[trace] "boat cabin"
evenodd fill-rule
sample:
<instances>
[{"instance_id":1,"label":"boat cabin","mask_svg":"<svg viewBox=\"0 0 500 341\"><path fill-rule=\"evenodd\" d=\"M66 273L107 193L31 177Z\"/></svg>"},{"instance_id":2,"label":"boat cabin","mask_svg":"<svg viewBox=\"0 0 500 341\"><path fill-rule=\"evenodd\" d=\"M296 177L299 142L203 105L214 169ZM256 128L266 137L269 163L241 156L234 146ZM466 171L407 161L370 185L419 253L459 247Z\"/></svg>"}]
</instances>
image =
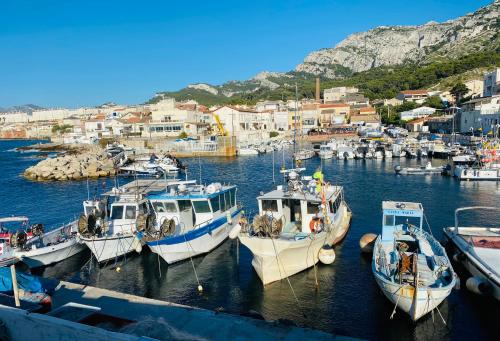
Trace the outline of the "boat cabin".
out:
<instances>
[{"instance_id":1,"label":"boat cabin","mask_svg":"<svg viewBox=\"0 0 500 341\"><path fill-rule=\"evenodd\" d=\"M10 217L0 218L0 243L5 243L9 244L12 235L19 231L24 231L29 239L32 237L32 233L28 218L23 216L14 216Z\"/></svg>"},{"instance_id":2,"label":"boat cabin","mask_svg":"<svg viewBox=\"0 0 500 341\"><path fill-rule=\"evenodd\" d=\"M282 234L311 233L311 221L318 219L323 219L325 210L323 208L321 195L316 192L316 184L311 183L305 190L284 190L282 186L278 186L277 189L257 197L259 209L259 215L266 215L276 219L282 219L283 223L283 227ZM326 214L330 216L330 221L334 220L334 216L338 211L343 199L342 188L337 186L328 186L325 188L326 210ZM312 177L303 177L303 179L311 181Z\"/></svg>"},{"instance_id":3,"label":"boat cabin","mask_svg":"<svg viewBox=\"0 0 500 341\"><path fill-rule=\"evenodd\" d=\"M382 233L381 239L383 243L389 243L393 245L397 234L400 238L407 238L404 236L410 237L408 234L410 227L416 227L422 230L423 208L421 203L384 201L382 205L383 210Z\"/></svg>"},{"instance_id":4,"label":"boat cabin","mask_svg":"<svg viewBox=\"0 0 500 341\"><path fill-rule=\"evenodd\" d=\"M137 227L137 219L141 216L147 216L154 212L148 200L144 198L138 199L136 195L126 194L122 194L114 197L114 200L109 206L107 196L101 200L88 200L83 202L84 208L84 213L87 217L92 214L98 219L103 219L108 220L107 233L113 235L121 233L131 233L136 231Z\"/></svg>"},{"instance_id":5,"label":"boat cabin","mask_svg":"<svg viewBox=\"0 0 500 341\"><path fill-rule=\"evenodd\" d=\"M219 183L213 183L207 186L201 185L196 185L196 181L180 181L175 183L169 183L166 190L160 193L150 193L148 197L156 214L157 220L160 225L166 220L174 220L176 227L176 234L181 233L196 227L200 227L205 225L218 217L225 216L231 212L235 211L237 206L237 188L233 185L223 185Z\"/></svg>"}]
</instances>

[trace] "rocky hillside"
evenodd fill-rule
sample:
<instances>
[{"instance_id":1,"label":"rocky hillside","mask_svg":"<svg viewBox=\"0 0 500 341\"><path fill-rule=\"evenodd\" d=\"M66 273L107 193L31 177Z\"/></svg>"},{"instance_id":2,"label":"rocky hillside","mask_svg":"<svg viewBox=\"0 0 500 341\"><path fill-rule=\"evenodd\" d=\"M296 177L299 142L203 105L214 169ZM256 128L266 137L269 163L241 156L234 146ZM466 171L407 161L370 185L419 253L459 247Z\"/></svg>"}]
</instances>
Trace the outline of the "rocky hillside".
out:
<instances>
[{"instance_id":1,"label":"rocky hillside","mask_svg":"<svg viewBox=\"0 0 500 341\"><path fill-rule=\"evenodd\" d=\"M402 64L408 62L422 61L439 56L459 56L472 52L499 47L500 13L500 1L496 0L494 3L459 18L442 23L431 22L418 26L402 26L380 27L365 32L353 34L332 48L323 49L313 52L306 57L303 63L296 66L296 71L322 75L332 79L340 76L335 68L339 65L348 68L354 72L364 71L375 67Z\"/></svg>"},{"instance_id":2,"label":"rocky hillside","mask_svg":"<svg viewBox=\"0 0 500 341\"><path fill-rule=\"evenodd\" d=\"M332 48L327 48L312 52L305 59L295 70L287 73L263 72L246 81L231 81L221 85L193 84L177 92L161 93L179 100L194 99L208 105L220 103L240 102L242 97L251 101L266 97L269 92L277 92L290 87L294 82L311 81L317 74L325 80L335 80L342 79L348 81L356 73L369 71L373 69L418 64L423 65L484 52L500 53L500 0L496 0L489 5L479 9L475 12L443 23L430 22L419 26L402 26L380 27L365 32L353 34Z\"/></svg>"}]
</instances>

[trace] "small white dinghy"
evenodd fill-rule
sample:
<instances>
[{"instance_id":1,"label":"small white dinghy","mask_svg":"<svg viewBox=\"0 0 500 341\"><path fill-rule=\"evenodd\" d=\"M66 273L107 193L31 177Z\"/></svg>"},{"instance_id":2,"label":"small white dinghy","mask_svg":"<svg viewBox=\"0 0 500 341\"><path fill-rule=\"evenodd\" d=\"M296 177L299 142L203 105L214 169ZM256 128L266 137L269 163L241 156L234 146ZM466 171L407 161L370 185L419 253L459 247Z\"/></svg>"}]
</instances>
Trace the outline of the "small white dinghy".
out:
<instances>
[{"instance_id":1,"label":"small white dinghy","mask_svg":"<svg viewBox=\"0 0 500 341\"><path fill-rule=\"evenodd\" d=\"M378 285L386 297L399 308L409 315L414 322L434 309L447 297L456 284L457 277L443 247L429 234L422 229L423 209L421 203L384 201L382 204L383 208L382 234L378 236L374 246L372 266L372 270Z\"/></svg>"},{"instance_id":2,"label":"small white dinghy","mask_svg":"<svg viewBox=\"0 0 500 341\"><path fill-rule=\"evenodd\" d=\"M443 173L445 169L441 166L435 167L433 167L430 161L424 166L413 168L412 167L402 168L399 164L394 167L396 174L409 175L439 175Z\"/></svg>"},{"instance_id":3,"label":"small white dinghy","mask_svg":"<svg viewBox=\"0 0 500 341\"><path fill-rule=\"evenodd\" d=\"M36 236L28 240L25 245L20 246L15 252L15 256L17 257L31 268L33 268L50 265L64 260L84 250L86 247L78 242L76 238L77 230L77 222L75 221L68 224L44 233L41 224L36 225L39 231ZM34 232L35 227L31 228Z\"/></svg>"}]
</instances>

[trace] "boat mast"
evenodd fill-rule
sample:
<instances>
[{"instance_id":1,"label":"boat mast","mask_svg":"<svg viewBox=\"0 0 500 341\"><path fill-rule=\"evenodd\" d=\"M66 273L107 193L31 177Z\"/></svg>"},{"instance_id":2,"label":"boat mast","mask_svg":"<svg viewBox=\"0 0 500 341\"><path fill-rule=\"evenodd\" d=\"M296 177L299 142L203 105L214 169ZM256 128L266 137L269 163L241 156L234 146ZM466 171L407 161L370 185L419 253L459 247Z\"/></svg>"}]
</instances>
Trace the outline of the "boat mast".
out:
<instances>
[{"instance_id":1,"label":"boat mast","mask_svg":"<svg viewBox=\"0 0 500 341\"><path fill-rule=\"evenodd\" d=\"M294 138L293 157L293 163L295 169L296 167L296 142L297 124L298 104L298 92L297 83L295 83L295 104L294 123Z\"/></svg>"}]
</instances>

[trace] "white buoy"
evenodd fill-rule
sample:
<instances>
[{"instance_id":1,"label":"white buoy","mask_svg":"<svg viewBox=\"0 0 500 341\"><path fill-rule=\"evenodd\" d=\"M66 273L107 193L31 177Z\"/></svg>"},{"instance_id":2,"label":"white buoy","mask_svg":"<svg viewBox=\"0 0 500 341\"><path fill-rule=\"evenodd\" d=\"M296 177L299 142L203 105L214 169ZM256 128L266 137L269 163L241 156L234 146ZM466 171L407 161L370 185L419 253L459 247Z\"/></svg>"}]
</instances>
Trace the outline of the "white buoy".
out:
<instances>
[{"instance_id":1,"label":"white buoy","mask_svg":"<svg viewBox=\"0 0 500 341\"><path fill-rule=\"evenodd\" d=\"M116 269L115 269L117 273L120 273L121 269L121 267L116 267Z\"/></svg>"},{"instance_id":2,"label":"white buoy","mask_svg":"<svg viewBox=\"0 0 500 341\"><path fill-rule=\"evenodd\" d=\"M319 254L319 258L320 262L326 265L328 265L332 264L335 260L335 254L334 250L332 246L325 245L320 249Z\"/></svg>"},{"instance_id":3,"label":"white buoy","mask_svg":"<svg viewBox=\"0 0 500 341\"><path fill-rule=\"evenodd\" d=\"M236 239L238 236L242 228L240 224L238 223L230 230L229 234L229 238L232 239Z\"/></svg>"},{"instance_id":4,"label":"white buoy","mask_svg":"<svg viewBox=\"0 0 500 341\"><path fill-rule=\"evenodd\" d=\"M489 289L489 283L478 277L471 277L467 279L466 284L467 289L472 292L479 295L483 295L488 293Z\"/></svg>"},{"instance_id":5,"label":"white buoy","mask_svg":"<svg viewBox=\"0 0 500 341\"><path fill-rule=\"evenodd\" d=\"M373 249L376 238L377 240L377 235L373 233L367 233L362 236L359 242L359 245L362 252L369 253L373 252Z\"/></svg>"},{"instance_id":6,"label":"white buoy","mask_svg":"<svg viewBox=\"0 0 500 341\"><path fill-rule=\"evenodd\" d=\"M203 287L200 285L198 285L198 291L201 292L203 291Z\"/></svg>"}]
</instances>

